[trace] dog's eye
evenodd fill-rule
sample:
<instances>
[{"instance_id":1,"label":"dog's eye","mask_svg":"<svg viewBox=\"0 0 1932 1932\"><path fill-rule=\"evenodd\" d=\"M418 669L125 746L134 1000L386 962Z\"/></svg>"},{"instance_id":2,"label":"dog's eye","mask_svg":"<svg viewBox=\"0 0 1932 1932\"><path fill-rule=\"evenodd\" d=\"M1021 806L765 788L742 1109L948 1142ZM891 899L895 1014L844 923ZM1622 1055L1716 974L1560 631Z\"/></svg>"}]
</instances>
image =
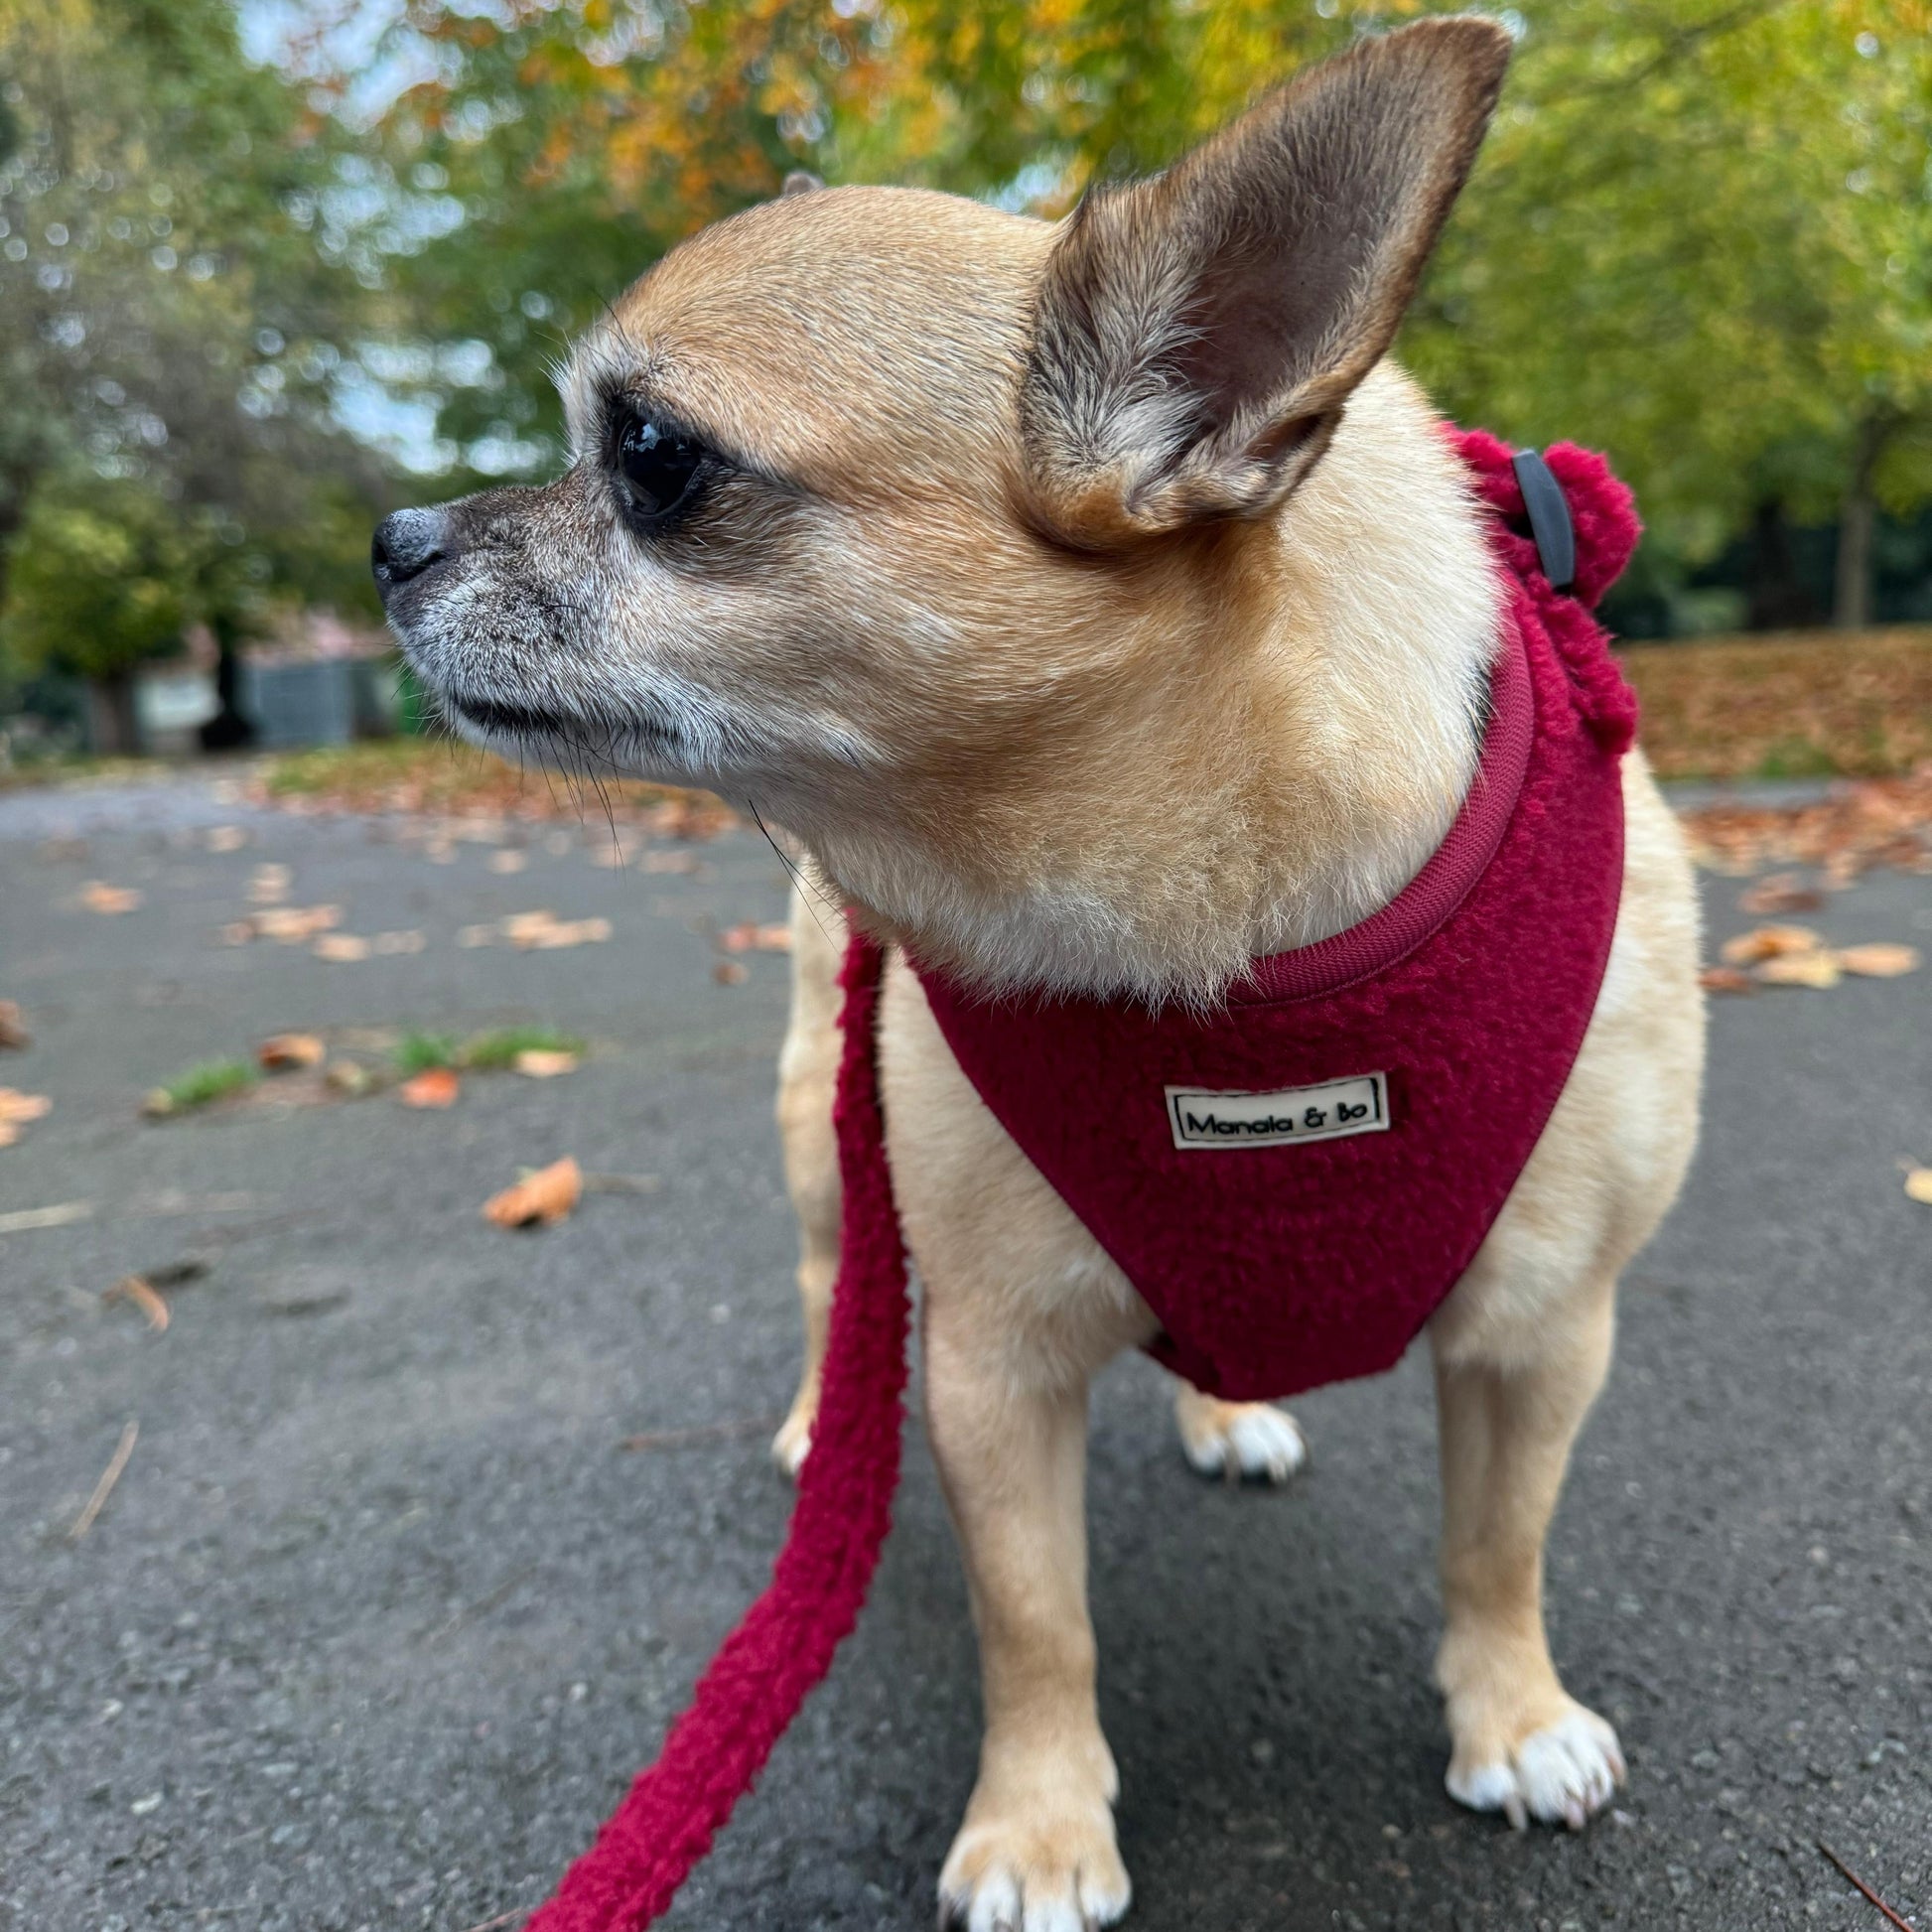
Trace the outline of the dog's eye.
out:
<instances>
[{"instance_id":1,"label":"dog's eye","mask_svg":"<svg viewBox=\"0 0 1932 1932\"><path fill-rule=\"evenodd\" d=\"M690 495L706 453L704 445L680 431L646 417L632 416L625 422L618 445L618 467L631 509L640 517L654 522L663 519Z\"/></svg>"}]
</instances>

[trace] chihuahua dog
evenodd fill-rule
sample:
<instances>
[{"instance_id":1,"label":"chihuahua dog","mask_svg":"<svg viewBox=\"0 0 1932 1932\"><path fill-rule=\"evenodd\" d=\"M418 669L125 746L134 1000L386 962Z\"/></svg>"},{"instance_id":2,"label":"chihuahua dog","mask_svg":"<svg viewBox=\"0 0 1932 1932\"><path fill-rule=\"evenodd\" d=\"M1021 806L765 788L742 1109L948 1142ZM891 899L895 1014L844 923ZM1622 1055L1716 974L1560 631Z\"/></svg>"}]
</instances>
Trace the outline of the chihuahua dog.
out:
<instances>
[{"instance_id":1,"label":"chihuahua dog","mask_svg":"<svg viewBox=\"0 0 1932 1932\"><path fill-rule=\"evenodd\" d=\"M1501 27L1463 16L1415 24L1303 73L1159 178L1095 191L1058 223L930 193L812 185L702 230L661 260L577 346L563 381L573 458L561 479L389 517L374 547L387 612L417 672L468 735L500 752L713 789L796 836L828 900L969 988L1213 1006L1255 956L1321 940L1385 906L1441 844L1473 779L1502 609L1482 519L1438 418L1386 351L1496 102L1510 47ZM1057 1932L1117 1920L1130 1898L1112 1817L1117 1771L1098 1723L1082 1518L1088 1378L1158 1326L1145 1303L979 1101L938 1032L917 977L895 955L882 999L881 1075L896 1195L922 1286L925 1419L962 1549L983 1663L985 1734L977 1781L939 1882L943 1915L975 1932ZM1638 753L1623 759L1624 878L1608 967L1569 1082L1498 1219L1429 1329L1441 1419L1448 1789L1466 1806L1581 1827L1624 1775L1613 1729L1564 1691L1544 1637L1541 1552L1571 1448L1610 1358L1614 1281L1674 1199L1695 1143L1703 1044L1693 885L1682 842ZM802 1233L807 1371L776 1449L794 1468L808 1448L840 1221L830 1115L835 1048L834 949L818 919L801 915L779 1113ZM1179 1429L1196 1464L1282 1479L1305 1453L1287 1414L1180 1390Z\"/></svg>"}]
</instances>

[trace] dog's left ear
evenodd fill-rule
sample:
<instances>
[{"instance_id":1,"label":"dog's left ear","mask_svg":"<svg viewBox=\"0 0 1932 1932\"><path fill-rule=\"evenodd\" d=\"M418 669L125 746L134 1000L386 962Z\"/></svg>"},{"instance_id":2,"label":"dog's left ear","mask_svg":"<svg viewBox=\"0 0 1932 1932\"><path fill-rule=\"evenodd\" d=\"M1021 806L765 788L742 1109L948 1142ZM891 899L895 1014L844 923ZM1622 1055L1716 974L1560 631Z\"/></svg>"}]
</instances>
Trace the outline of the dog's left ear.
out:
<instances>
[{"instance_id":1,"label":"dog's left ear","mask_svg":"<svg viewBox=\"0 0 1932 1932\"><path fill-rule=\"evenodd\" d=\"M1071 543L1107 548L1206 519L1259 516L1279 504L1319 459L1352 390L1388 348L1449 210L1470 168L1498 94L1512 44L1503 27L1471 16L1433 20L1369 41L1298 76L1159 178L1089 194L1063 227L1043 276L1020 405L1028 483L1035 513Z\"/></svg>"}]
</instances>

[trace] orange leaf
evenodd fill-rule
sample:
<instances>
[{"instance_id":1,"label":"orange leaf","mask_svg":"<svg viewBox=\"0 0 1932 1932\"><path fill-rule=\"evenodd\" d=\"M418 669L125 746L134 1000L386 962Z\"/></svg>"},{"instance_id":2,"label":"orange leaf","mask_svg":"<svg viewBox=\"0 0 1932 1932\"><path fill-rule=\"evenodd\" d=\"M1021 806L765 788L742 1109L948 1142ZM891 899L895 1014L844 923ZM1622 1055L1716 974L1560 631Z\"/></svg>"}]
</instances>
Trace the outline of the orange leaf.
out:
<instances>
[{"instance_id":1,"label":"orange leaf","mask_svg":"<svg viewBox=\"0 0 1932 1932\"><path fill-rule=\"evenodd\" d=\"M1764 984L1803 987L1822 990L1837 986L1842 976L1838 958L1828 951L1818 950L1778 955L1763 960L1753 968L1755 979Z\"/></svg>"},{"instance_id":2,"label":"orange leaf","mask_svg":"<svg viewBox=\"0 0 1932 1932\"><path fill-rule=\"evenodd\" d=\"M319 1064L325 1056L326 1049L322 1040L316 1035L304 1034L283 1034L269 1037L258 1046L256 1056L263 1070L274 1072L310 1067Z\"/></svg>"},{"instance_id":3,"label":"orange leaf","mask_svg":"<svg viewBox=\"0 0 1932 1932\"><path fill-rule=\"evenodd\" d=\"M25 1025L21 1008L16 1002L0 1000L0 1049L24 1049L31 1045L31 1036Z\"/></svg>"},{"instance_id":4,"label":"orange leaf","mask_svg":"<svg viewBox=\"0 0 1932 1932\"><path fill-rule=\"evenodd\" d=\"M1918 1168L1909 1171L1905 1177L1904 1188L1908 1197L1923 1204L1932 1205L1932 1169Z\"/></svg>"},{"instance_id":5,"label":"orange leaf","mask_svg":"<svg viewBox=\"0 0 1932 1932\"><path fill-rule=\"evenodd\" d=\"M432 1109L447 1108L455 1102L460 1092L460 1079L456 1071L447 1067L430 1067L413 1076L398 1089L398 1097L406 1105L417 1108Z\"/></svg>"},{"instance_id":6,"label":"orange leaf","mask_svg":"<svg viewBox=\"0 0 1932 1932\"><path fill-rule=\"evenodd\" d=\"M1838 961L1845 971L1862 976L1887 978L1900 976L1916 970L1922 962L1918 949L1908 945L1885 942L1873 942L1841 949L1837 954Z\"/></svg>"},{"instance_id":7,"label":"orange leaf","mask_svg":"<svg viewBox=\"0 0 1932 1932\"><path fill-rule=\"evenodd\" d=\"M575 1158L566 1157L493 1196L482 1210L485 1217L500 1227L513 1228L551 1224L569 1215L581 1199L583 1176Z\"/></svg>"},{"instance_id":8,"label":"orange leaf","mask_svg":"<svg viewBox=\"0 0 1932 1932\"><path fill-rule=\"evenodd\" d=\"M138 890L115 888L98 881L89 882L80 890L79 900L82 906L98 913L115 914L131 911L142 903L143 896Z\"/></svg>"},{"instance_id":9,"label":"orange leaf","mask_svg":"<svg viewBox=\"0 0 1932 1932\"><path fill-rule=\"evenodd\" d=\"M1721 949L1721 958L1729 965L1749 965L1764 960L1819 951L1822 944L1819 934L1811 928L1793 925L1763 925L1727 941Z\"/></svg>"},{"instance_id":10,"label":"orange leaf","mask_svg":"<svg viewBox=\"0 0 1932 1932\"><path fill-rule=\"evenodd\" d=\"M0 1087L0 1124L14 1125L32 1122L43 1118L51 1111L52 1101L48 1096L28 1094L8 1087Z\"/></svg>"},{"instance_id":11,"label":"orange leaf","mask_svg":"<svg viewBox=\"0 0 1932 1932\"><path fill-rule=\"evenodd\" d=\"M1705 968L1700 975L1700 984L1708 991L1726 994L1749 994L1755 985L1749 974L1734 966L1714 966Z\"/></svg>"}]
</instances>

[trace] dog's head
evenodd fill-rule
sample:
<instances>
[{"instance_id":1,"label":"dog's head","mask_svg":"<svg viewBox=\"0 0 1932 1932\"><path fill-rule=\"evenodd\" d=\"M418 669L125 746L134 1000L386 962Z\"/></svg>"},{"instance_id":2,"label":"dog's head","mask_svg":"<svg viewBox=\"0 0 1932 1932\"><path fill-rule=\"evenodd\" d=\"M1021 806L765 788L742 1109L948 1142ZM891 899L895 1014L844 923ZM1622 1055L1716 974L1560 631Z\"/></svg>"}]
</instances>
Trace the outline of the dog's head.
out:
<instances>
[{"instance_id":1,"label":"dog's head","mask_svg":"<svg viewBox=\"0 0 1932 1932\"><path fill-rule=\"evenodd\" d=\"M577 346L564 379L573 463L558 481L396 513L378 530L373 561L389 617L416 670L465 730L488 745L554 761L712 787L801 833L832 860L863 824L876 865L947 827L963 869L1028 865L1026 820L1008 802L1080 779L1086 738L1147 730L1165 684L1196 677L1237 622L1245 545L1288 516L1357 387L1385 351L1485 126L1507 62L1508 36L1486 21L1454 17L1368 42L1292 81L1160 178L1092 193L1066 221L1050 225L931 193L862 188L793 192L700 232L659 262Z\"/></svg>"}]
</instances>

